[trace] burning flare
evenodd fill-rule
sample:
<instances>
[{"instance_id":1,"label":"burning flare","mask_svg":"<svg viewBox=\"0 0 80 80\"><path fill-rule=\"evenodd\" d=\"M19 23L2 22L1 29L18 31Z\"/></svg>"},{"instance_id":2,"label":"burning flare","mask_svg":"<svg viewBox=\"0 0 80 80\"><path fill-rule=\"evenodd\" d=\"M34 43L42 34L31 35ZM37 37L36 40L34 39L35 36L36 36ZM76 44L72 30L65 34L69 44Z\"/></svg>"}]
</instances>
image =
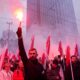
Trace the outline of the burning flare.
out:
<instances>
[{"instance_id":1,"label":"burning flare","mask_svg":"<svg viewBox=\"0 0 80 80\"><path fill-rule=\"evenodd\" d=\"M23 11L21 9L17 9L15 12L16 18L20 21L22 21L23 15Z\"/></svg>"}]
</instances>

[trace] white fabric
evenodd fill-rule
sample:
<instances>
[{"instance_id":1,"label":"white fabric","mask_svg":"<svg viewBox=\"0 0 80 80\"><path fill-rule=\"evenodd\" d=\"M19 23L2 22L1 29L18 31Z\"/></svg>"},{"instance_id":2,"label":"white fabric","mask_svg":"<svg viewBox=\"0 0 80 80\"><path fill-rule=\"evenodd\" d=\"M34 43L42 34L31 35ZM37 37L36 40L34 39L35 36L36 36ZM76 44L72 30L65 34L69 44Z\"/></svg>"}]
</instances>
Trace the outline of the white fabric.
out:
<instances>
[{"instance_id":1,"label":"white fabric","mask_svg":"<svg viewBox=\"0 0 80 80\"><path fill-rule=\"evenodd\" d=\"M5 70L1 70L0 73L0 80L12 80L12 72L10 71L6 72Z\"/></svg>"}]
</instances>

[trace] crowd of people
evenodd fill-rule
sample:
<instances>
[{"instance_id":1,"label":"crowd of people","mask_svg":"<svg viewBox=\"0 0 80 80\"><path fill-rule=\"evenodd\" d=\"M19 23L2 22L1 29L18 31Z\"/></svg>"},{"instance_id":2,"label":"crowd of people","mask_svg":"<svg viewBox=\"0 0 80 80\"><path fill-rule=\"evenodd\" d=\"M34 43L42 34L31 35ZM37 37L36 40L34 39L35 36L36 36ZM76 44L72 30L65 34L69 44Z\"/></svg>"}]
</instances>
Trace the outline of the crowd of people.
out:
<instances>
[{"instance_id":1,"label":"crowd of people","mask_svg":"<svg viewBox=\"0 0 80 80\"><path fill-rule=\"evenodd\" d=\"M22 59L18 60L17 59L13 61L13 60L6 57L4 59L0 72L0 80L80 80L80 60L79 56L74 55L70 56L71 55L66 56L62 55L57 55L56 58L55 56L53 60L49 60L48 58L45 59L45 63L42 62L42 60L37 58L38 54L36 49L35 48L31 48L26 56L26 53L26 52L24 48L23 41L22 33L22 29L20 26L17 31L18 41L19 50L19 54L21 58ZM69 52L69 46L68 48L68 54ZM27 57L28 54L29 57Z\"/></svg>"}]
</instances>

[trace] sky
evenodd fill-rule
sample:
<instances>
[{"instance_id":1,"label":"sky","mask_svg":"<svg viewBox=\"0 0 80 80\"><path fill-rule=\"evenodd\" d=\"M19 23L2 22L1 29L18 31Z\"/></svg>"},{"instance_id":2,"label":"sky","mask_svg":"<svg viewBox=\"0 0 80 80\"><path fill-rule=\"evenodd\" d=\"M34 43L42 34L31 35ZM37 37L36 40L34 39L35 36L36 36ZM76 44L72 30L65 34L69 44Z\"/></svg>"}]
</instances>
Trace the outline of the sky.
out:
<instances>
[{"instance_id":1,"label":"sky","mask_svg":"<svg viewBox=\"0 0 80 80\"><path fill-rule=\"evenodd\" d=\"M26 25L24 24L25 22L24 23L26 16L25 18L26 12L26 0L0 0L0 31L1 29L0 34L1 37L1 31L5 30L3 29L8 29L9 27L10 26L6 23L12 22L14 24L10 25L12 30L16 30L17 27L19 23L19 19L18 21L15 14L15 12L17 9L21 9L23 12L23 16L24 14L23 19L23 24ZM15 27L14 28L14 26L15 26Z\"/></svg>"},{"instance_id":2,"label":"sky","mask_svg":"<svg viewBox=\"0 0 80 80\"><path fill-rule=\"evenodd\" d=\"M10 29L14 30L16 32L18 24L19 26L19 21L17 20L15 14L14 15L15 10L19 8L22 9L23 9L23 15L24 15L23 19L23 23L22 24L24 28L26 24L25 23L26 8L27 5L26 2L28 0L0 0L0 38L2 35L2 31L3 31L9 28L9 25L6 23L10 22L14 23L10 26ZM80 0L73 0L73 4L75 12L76 19L78 31L80 35ZM38 32L37 39L41 38L40 39L39 41L43 43L38 45L38 46L36 47L41 48L39 47L43 45L41 44L44 44L45 40L43 36L42 37L38 31L37 34ZM36 40L36 44L38 44L38 40ZM27 33L27 38L29 36ZM26 42L25 39L24 42ZM55 44L54 47L56 46ZM52 49L53 51L53 46Z\"/></svg>"}]
</instances>

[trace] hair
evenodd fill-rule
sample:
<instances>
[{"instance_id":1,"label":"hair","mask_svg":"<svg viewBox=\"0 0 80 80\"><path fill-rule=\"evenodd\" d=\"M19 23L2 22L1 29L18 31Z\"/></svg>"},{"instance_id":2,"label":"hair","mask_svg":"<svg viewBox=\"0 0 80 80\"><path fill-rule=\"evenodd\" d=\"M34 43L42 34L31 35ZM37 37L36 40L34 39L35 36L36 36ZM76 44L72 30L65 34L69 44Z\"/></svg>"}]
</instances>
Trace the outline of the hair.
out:
<instances>
[{"instance_id":1,"label":"hair","mask_svg":"<svg viewBox=\"0 0 80 80\"><path fill-rule=\"evenodd\" d=\"M76 55L72 55L71 58L75 57L77 60L77 56Z\"/></svg>"},{"instance_id":2,"label":"hair","mask_svg":"<svg viewBox=\"0 0 80 80\"><path fill-rule=\"evenodd\" d=\"M37 50L35 48L31 48L29 51L30 54L30 50L31 51L35 50L37 54Z\"/></svg>"},{"instance_id":3,"label":"hair","mask_svg":"<svg viewBox=\"0 0 80 80\"><path fill-rule=\"evenodd\" d=\"M54 64L58 65L58 62L55 58L53 61L53 65Z\"/></svg>"},{"instance_id":4,"label":"hair","mask_svg":"<svg viewBox=\"0 0 80 80\"><path fill-rule=\"evenodd\" d=\"M5 65L9 63L10 65L10 62L8 61L4 61L2 65L2 68L5 69Z\"/></svg>"}]
</instances>

